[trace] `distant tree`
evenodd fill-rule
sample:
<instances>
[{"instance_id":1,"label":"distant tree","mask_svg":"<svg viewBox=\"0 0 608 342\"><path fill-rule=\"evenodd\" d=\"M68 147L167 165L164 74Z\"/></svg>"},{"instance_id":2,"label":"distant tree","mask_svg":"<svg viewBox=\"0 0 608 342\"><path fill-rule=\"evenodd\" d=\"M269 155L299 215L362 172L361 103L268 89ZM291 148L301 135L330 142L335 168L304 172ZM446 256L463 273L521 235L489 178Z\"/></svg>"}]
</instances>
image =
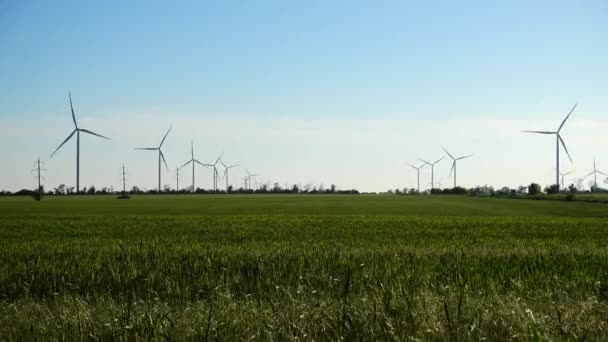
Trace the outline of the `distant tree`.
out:
<instances>
[{"instance_id":1,"label":"distant tree","mask_svg":"<svg viewBox=\"0 0 608 342\"><path fill-rule=\"evenodd\" d=\"M553 184L553 185L548 186L544 188L545 193L550 194L556 194L560 192L559 186L557 184Z\"/></svg>"},{"instance_id":2,"label":"distant tree","mask_svg":"<svg viewBox=\"0 0 608 342\"><path fill-rule=\"evenodd\" d=\"M574 184L570 184L568 188L569 192L571 193L575 193L579 190L577 188Z\"/></svg>"},{"instance_id":3,"label":"distant tree","mask_svg":"<svg viewBox=\"0 0 608 342\"><path fill-rule=\"evenodd\" d=\"M131 190L130 191L131 194L137 194L141 193L141 189L137 186L133 186Z\"/></svg>"},{"instance_id":4,"label":"distant tree","mask_svg":"<svg viewBox=\"0 0 608 342\"><path fill-rule=\"evenodd\" d=\"M70 195L74 194L75 187L74 186L70 186L66 188L66 192L69 196Z\"/></svg>"},{"instance_id":5,"label":"distant tree","mask_svg":"<svg viewBox=\"0 0 608 342\"><path fill-rule=\"evenodd\" d=\"M44 186L43 185L39 185L41 186L34 192L33 196L36 201L41 201L43 197L45 192L44 190Z\"/></svg>"},{"instance_id":6,"label":"distant tree","mask_svg":"<svg viewBox=\"0 0 608 342\"><path fill-rule=\"evenodd\" d=\"M579 191L582 191L584 187L584 178L577 178L575 181L576 186Z\"/></svg>"},{"instance_id":7,"label":"distant tree","mask_svg":"<svg viewBox=\"0 0 608 342\"><path fill-rule=\"evenodd\" d=\"M227 190L228 194L229 193L233 192L233 186L231 185L230 184Z\"/></svg>"},{"instance_id":8,"label":"distant tree","mask_svg":"<svg viewBox=\"0 0 608 342\"><path fill-rule=\"evenodd\" d=\"M296 193L296 194L300 192L300 189L299 188L295 183L292 187L291 191L292 193Z\"/></svg>"},{"instance_id":9,"label":"distant tree","mask_svg":"<svg viewBox=\"0 0 608 342\"><path fill-rule=\"evenodd\" d=\"M170 192L171 190L171 186L169 184L165 184L163 187L163 192Z\"/></svg>"},{"instance_id":10,"label":"distant tree","mask_svg":"<svg viewBox=\"0 0 608 342\"><path fill-rule=\"evenodd\" d=\"M54 189L55 194L57 195L61 195L65 194L65 184L60 184L59 186Z\"/></svg>"},{"instance_id":11,"label":"distant tree","mask_svg":"<svg viewBox=\"0 0 608 342\"><path fill-rule=\"evenodd\" d=\"M96 193L96 189L95 186L90 186L86 192L86 194L90 195L94 195Z\"/></svg>"},{"instance_id":12,"label":"distant tree","mask_svg":"<svg viewBox=\"0 0 608 342\"><path fill-rule=\"evenodd\" d=\"M531 195L538 195L541 191L541 187L539 184L535 183L531 183L528 187L528 194Z\"/></svg>"},{"instance_id":13,"label":"distant tree","mask_svg":"<svg viewBox=\"0 0 608 342\"><path fill-rule=\"evenodd\" d=\"M523 194L527 192L528 188L524 186L519 186L518 189L517 188L519 194Z\"/></svg>"},{"instance_id":14,"label":"distant tree","mask_svg":"<svg viewBox=\"0 0 608 342\"><path fill-rule=\"evenodd\" d=\"M334 184L331 184L330 189L329 187L329 192L331 193L335 193L337 188L338 187Z\"/></svg>"}]
</instances>

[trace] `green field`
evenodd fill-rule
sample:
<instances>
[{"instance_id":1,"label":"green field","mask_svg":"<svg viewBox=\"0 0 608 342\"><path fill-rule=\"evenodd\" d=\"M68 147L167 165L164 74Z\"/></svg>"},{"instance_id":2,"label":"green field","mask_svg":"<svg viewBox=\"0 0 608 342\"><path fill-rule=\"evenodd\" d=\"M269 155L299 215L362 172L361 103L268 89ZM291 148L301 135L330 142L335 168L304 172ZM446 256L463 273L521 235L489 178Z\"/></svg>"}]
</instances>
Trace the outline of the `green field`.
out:
<instances>
[{"instance_id":1,"label":"green field","mask_svg":"<svg viewBox=\"0 0 608 342\"><path fill-rule=\"evenodd\" d=\"M118 339L322 340L489 339L608 339L608 205L596 203L521 200L452 196L402 196L279 195L183 196L140 196L124 202L111 197L49 197L40 203L24 198L0 198L0 339Z\"/></svg>"}]
</instances>

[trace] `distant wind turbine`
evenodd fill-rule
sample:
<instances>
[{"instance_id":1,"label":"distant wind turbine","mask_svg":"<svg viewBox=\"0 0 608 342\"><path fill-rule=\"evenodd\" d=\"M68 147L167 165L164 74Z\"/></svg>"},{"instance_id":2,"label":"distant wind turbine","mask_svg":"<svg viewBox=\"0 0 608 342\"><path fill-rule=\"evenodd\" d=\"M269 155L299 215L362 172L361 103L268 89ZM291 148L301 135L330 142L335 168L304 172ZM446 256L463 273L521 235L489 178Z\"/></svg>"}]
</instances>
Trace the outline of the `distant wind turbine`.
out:
<instances>
[{"instance_id":1,"label":"distant wind turbine","mask_svg":"<svg viewBox=\"0 0 608 342\"><path fill-rule=\"evenodd\" d=\"M444 156L432 163L429 162L421 159L420 160L427 165L429 165L431 168L431 189L434 189L434 166L445 158L445 154Z\"/></svg>"},{"instance_id":2,"label":"distant wind turbine","mask_svg":"<svg viewBox=\"0 0 608 342\"><path fill-rule=\"evenodd\" d=\"M562 187L565 187L565 183L566 184L564 180L565 180L565 176L572 174L575 171L570 171L565 173L561 172L560 173Z\"/></svg>"},{"instance_id":3,"label":"distant wind turbine","mask_svg":"<svg viewBox=\"0 0 608 342\"><path fill-rule=\"evenodd\" d=\"M216 160L213 164L203 164L203 166L213 167L213 181L214 191L217 191L218 183L219 173L217 169L217 165L221 160L222 157L224 153L222 153Z\"/></svg>"},{"instance_id":4,"label":"distant wind turbine","mask_svg":"<svg viewBox=\"0 0 608 342\"><path fill-rule=\"evenodd\" d=\"M420 191L420 170L427 164L424 164L418 167L414 166L410 164L407 164L411 167L417 171L417 188L418 194Z\"/></svg>"},{"instance_id":5,"label":"distant wind turbine","mask_svg":"<svg viewBox=\"0 0 608 342\"><path fill-rule=\"evenodd\" d=\"M571 158L565 143L560 134L560 133L566 122L569 118L577 106L575 103L571 110L562 122L557 131L522 131L525 133L530 133L550 135L556 135L556 168L555 166L556 174L556 184L559 190L560 186L560 142L572 164L572 158Z\"/></svg>"},{"instance_id":6,"label":"distant wind turbine","mask_svg":"<svg viewBox=\"0 0 608 342\"><path fill-rule=\"evenodd\" d=\"M170 127L162 139L159 146L158 147L140 148L136 148L136 150L149 150L158 151L158 191L160 192L162 191L161 186L161 159L167 169L168 169L168 167L163 153L161 149L166 138L170 131L171 131L172 127Z\"/></svg>"},{"instance_id":7,"label":"distant wind turbine","mask_svg":"<svg viewBox=\"0 0 608 342\"><path fill-rule=\"evenodd\" d=\"M51 155L51 159L60 148L76 134L77 149L76 158L76 188L77 194L79 191L79 183L80 177L79 179L80 161L80 132L82 132L109 140L109 138L86 129L79 128L76 120L71 97L71 92L69 92L69 98L72 117L75 128L72 132L57 148Z\"/></svg>"},{"instance_id":8,"label":"distant wind turbine","mask_svg":"<svg viewBox=\"0 0 608 342\"><path fill-rule=\"evenodd\" d=\"M472 155L468 155L456 158L453 156L442 146L442 148L447 155L453 160L452 167L450 173L450 178L453 172L454 175L454 188L458 187L457 186L457 161L472 157Z\"/></svg>"},{"instance_id":9,"label":"distant wind turbine","mask_svg":"<svg viewBox=\"0 0 608 342\"><path fill-rule=\"evenodd\" d=\"M195 186L195 164L198 164L204 167L210 167L210 165L201 163L201 162L196 159L195 160L193 149L193 141L191 141L191 159L182 165L180 168L182 168L191 163L192 163L192 192L195 192L196 187Z\"/></svg>"},{"instance_id":10,"label":"distant wind turbine","mask_svg":"<svg viewBox=\"0 0 608 342\"><path fill-rule=\"evenodd\" d=\"M225 169L223 175L226 181L226 192L228 192L229 186L229 170L232 168L238 167L240 165L233 165L227 166L224 162L220 160L220 162L224 168Z\"/></svg>"},{"instance_id":11,"label":"distant wind turbine","mask_svg":"<svg viewBox=\"0 0 608 342\"><path fill-rule=\"evenodd\" d=\"M247 177L246 175L247 180L246 184L247 190L250 190L251 188L251 179L253 176L254 180L257 175L255 174L251 174L246 168Z\"/></svg>"},{"instance_id":12,"label":"distant wind turbine","mask_svg":"<svg viewBox=\"0 0 608 342\"><path fill-rule=\"evenodd\" d=\"M590 174L585 177L586 178L592 175L594 175L594 189L598 189L597 182L597 176L598 172L599 174L604 176L608 176L608 175L598 170L597 171L595 158L594 156L593 163L593 170Z\"/></svg>"}]
</instances>

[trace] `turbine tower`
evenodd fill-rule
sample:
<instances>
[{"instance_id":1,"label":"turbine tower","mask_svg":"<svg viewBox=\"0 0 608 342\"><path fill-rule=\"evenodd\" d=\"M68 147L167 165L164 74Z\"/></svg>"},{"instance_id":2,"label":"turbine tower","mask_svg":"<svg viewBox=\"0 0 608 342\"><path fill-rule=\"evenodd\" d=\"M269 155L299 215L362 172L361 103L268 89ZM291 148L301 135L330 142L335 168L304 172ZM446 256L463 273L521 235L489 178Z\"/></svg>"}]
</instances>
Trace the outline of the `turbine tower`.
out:
<instances>
[{"instance_id":1,"label":"turbine tower","mask_svg":"<svg viewBox=\"0 0 608 342\"><path fill-rule=\"evenodd\" d=\"M595 158L594 156L593 163L593 170L590 174L585 177L586 178L592 175L594 175L594 189L598 189L597 182L597 176L598 172L599 174L604 176L608 176L608 175L598 170L597 171Z\"/></svg>"},{"instance_id":2,"label":"turbine tower","mask_svg":"<svg viewBox=\"0 0 608 342\"><path fill-rule=\"evenodd\" d=\"M162 152L162 147L165 140L170 131L171 131L172 127L170 127L162 139L159 146L158 147L140 148L136 148L136 150L147 150L158 151L158 188L159 194L162 190L161 189L161 159L167 169L168 169L168 167L163 153Z\"/></svg>"},{"instance_id":3,"label":"turbine tower","mask_svg":"<svg viewBox=\"0 0 608 342\"><path fill-rule=\"evenodd\" d=\"M201 163L201 162L194 158L193 145L193 140L191 143L191 159L182 165L180 168L182 168L191 163L192 163L192 192L194 192L196 188L195 187L195 164L198 164L204 167L208 167L211 165Z\"/></svg>"},{"instance_id":4,"label":"turbine tower","mask_svg":"<svg viewBox=\"0 0 608 342\"><path fill-rule=\"evenodd\" d=\"M431 168L431 190L434 189L434 166L445 158L445 154L444 156L432 163L429 162L421 159L419 160L421 161L427 165L429 165Z\"/></svg>"},{"instance_id":5,"label":"turbine tower","mask_svg":"<svg viewBox=\"0 0 608 342\"><path fill-rule=\"evenodd\" d=\"M442 148L447 155L453 160L452 166L449 177L451 177L452 173L454 174L454 188L458 187L457 186L457 161L472 157L472 155L468 155L456 158L453 156L442 146Z\"/></svg>"},{"instance_id":6,"label":"turbine tower","mask_svg":"<svg viewBox=\"0 0 608 342\"><path fill-rule=\"evenodd\" d=\"M79 127L76 120L71 97L71 92L69 92L69 98L72 117L75 128L72 132L57 148L51 155L51 159L60 148L76 134L76 190L79 194L79 184L80 176L79 178L80 162L80 133L82 132L109 140L109 138L86 129L80 128Z\"/></svg>"},{"instance_id":7,"label":"turbine tower","mask_svg":"<svg viewBox=\"0 0 608 342\"><path fill-rule=\"evenodd\" d=\"M417 190L419 194L420 192L420 170L427 164L422 164L421 166L417 167L410 164L407 164L411 167L417 171Z\"/></svg>"},{"instance_id":8,"label":"turbine tower","mask_svg":"<svg viewBox=\"0 0 608 342\"><path fill-rule=\"evenodd\" d=\"M229 170L232 168L238 167L240 165L233 165L227 166L224 162L220 160L220 162L224 168L225 169L223 175L223 176L226 180L226 192L228 192L229 186L229 177L228 179L229 174Z\"/></svg>"},{"instance_id":9,"label":"turbine tower","mask_svg":"<svg viewBox=\"0 0 608 342\"><path fill-rule=\"evenodd\" d=\"M560 189L560 142L572 164L572 160L568 151L565 143L560 134L560 133L566 122L569 118L577 106L575 103L571 110L562 122L557 131L522 131L525 133L529 133L551 135L555 135L556 137L556 184L558 189Z\"/></svg>"}]
</instances>

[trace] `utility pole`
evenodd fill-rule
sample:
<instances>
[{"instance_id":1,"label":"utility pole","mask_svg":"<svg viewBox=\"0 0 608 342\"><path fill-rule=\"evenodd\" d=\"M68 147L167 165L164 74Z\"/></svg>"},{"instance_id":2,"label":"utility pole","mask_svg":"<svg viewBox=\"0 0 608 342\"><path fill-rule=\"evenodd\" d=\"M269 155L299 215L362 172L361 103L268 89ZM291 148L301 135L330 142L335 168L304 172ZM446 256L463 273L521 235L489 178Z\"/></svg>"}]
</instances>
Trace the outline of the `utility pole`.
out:
<instances>
[{"instance_id":1,"label":"utility pole","mask_svg":"<svg viewBox=\"0 0 608 342\"><path fill-rule=\"evenodd\" d=\"M42 197L41 174L42 171L46 171L46 169L41 168L41 162L38 156L36 163L35 161L36 168L33 171L37 172L37 183L38 185L36 193L37 193L37 200L40 201Z\"/></svg>"},{"instance_id":2,"label":"utility pole","mask_svg":"<svg viewBox=\"0 0 608 342\"><path fill-rule=\"evenodd\" d=\"M124 164L123 163L122 170L122 175L123 191L123 195L126 194L126 173Z\"/></svg>"}]
</instances>

